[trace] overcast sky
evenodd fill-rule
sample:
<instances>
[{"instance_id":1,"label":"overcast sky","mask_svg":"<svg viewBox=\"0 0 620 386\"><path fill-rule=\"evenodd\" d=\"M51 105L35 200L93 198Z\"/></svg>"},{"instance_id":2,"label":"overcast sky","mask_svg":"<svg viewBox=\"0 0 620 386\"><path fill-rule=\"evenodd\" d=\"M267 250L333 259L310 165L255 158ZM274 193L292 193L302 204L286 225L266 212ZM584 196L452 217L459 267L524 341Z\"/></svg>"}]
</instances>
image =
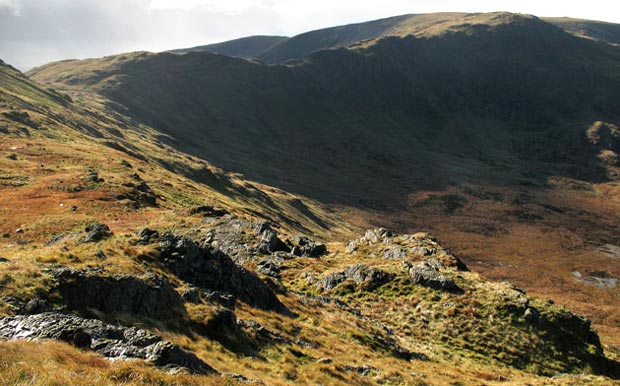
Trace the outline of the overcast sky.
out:
<instances>
[{"instance_id":1,"label":"overcast sky","mask_svg":"<svg viewBox=\"0 0 620 386\"><path fill-rule=\"evenodd\" d=\"M534 14L538 16L571 16L620 23L620 0L560 1L532 0L480 0L466 1L444 0L189 0L0 0L0 58L23 70L55 60L74 58L96 57L123 52L141 50L156 51L200 45L256 34L291 36L309 30L403 14L448 11L479 12L506 11Z\"/></svg>"}]
</instances>

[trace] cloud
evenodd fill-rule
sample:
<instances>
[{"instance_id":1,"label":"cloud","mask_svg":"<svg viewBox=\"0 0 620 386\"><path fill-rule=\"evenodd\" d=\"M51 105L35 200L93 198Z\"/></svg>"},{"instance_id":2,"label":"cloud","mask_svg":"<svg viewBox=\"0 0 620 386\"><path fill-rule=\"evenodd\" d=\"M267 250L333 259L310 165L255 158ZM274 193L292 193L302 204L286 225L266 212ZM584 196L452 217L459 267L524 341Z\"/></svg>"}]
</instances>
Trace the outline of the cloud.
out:
<instances>
[{"instance_id":1,"label":"cloud","mask_svg":"<svg viewBox=\"0 0 620 386\"><path fill-rule=\"evenodd\" d=\"M9 13L15 16L20 16L20 1L18 0L0 0L0 14L5 13Z\"/></svg>"}]
</instances>

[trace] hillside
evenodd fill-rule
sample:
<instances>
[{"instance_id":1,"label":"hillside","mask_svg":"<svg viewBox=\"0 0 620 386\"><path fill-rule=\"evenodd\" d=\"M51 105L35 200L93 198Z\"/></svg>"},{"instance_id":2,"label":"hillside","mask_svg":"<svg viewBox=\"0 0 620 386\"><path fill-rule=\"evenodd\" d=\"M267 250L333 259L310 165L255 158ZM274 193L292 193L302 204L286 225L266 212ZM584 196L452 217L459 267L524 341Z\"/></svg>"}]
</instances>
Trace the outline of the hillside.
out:
<instances>
[{"instance_id":1,"label":"hillside","mask_svg":"<svg viewBox=\"0 0 620 386\"><path fill-rule=\"evenodd\" d=\"M590 20L570 18L561 18L545 18L543 19L575 35L609 43L615 45L620 44L620 25L612 23Z\"/></svg>"},{"instance_id":2,"label":"hillside","mask_svg":"<svg viewBox=\"0 0 620 386\"><path fill-rule=\"evenodd\" d=\"M275 66L194 51L183 55L136 53L91 60L53 63L28 73L32 78L69 93L92 89L123 106L122 112L162 133L159 140L225 170L240 172L247 178L319 201L359 228L388 225L402 231L430 230L490 278L515 282L542 296L552 297L591 317L609 341L620 343L619 319L613 286L597 286L597 280L620 278L611 250L620 243L614 230L618 225L617 151L616 126L620 53L613 47L573 36L535 17L506 14L475 15L423 36L389 37L359 44L353 48L318 52L301 61ZM576 280L575 271L588 279Z\"/></svg>"},{"instance_id":3,"label":"hillside","mask_svg":"<svg viewBox=\"0 0 620 386\"><path fill-rule=\"evenodd\" d=\"M349 46L353 44L385 37L394 36L402 37L407 35L422 36L431 36L444 33L452 27L464 24L488 23L488 14L442 13L404 15L374 21L327 28L303 33L290 38L275 36L252 36L214 44L170 51L177 53L184 53L194 51L204 51L242 58L258 58L269 63L281 63L287 60L296 59L301 59L316 51L327 49L334 49ZM590 20L567 18L553 18L549 17L541 19L576 36L588 38L612 44L620 44L620 25L611 23Z\"/></svg>"},{"instance_id":4,"label":"hillside","mask_svg":"<svg viewBox=\"0 0 620 386\"><path fill-rule=\"evenodd\" d=\"M258 58L263 52L268 50L274 46L288 39L287 37L277 36L250 36L219 43L182 49L171 50L170 52L177 53L184 53L194 51L203 51L230 56L234 57L251 58Z\"/></svg>"},{"instance_id":5,"label":"hillside","mask_svg":"<svg viewBox=\"0 0 620 386\"><path fill-rule=\"evenodd\" d=\"M159 142L160 133L108 109L115 104L91 93L73 89L71 97L32 82L10 66L0 66L2 149L0 210L3 218L0 251L1 308L0 341L0 375L9 384L125 384L129 385L262 384L439 384L460 382L519 384L544 380L556 384L611 384L620 374L615 350L604 347L586 319L550 302L530 297L512 284L489 282L473 272L427 233L397 234L384 229L368 230L363 236L347 242L356 233L339 217L317 202L228 174ZM314 238L322 234L341 241L325 244L295 234L301 231Z\"/></svg>"},{"instance_id":6,"label":"hillside","mask_svg":"<svg viewBox=\"0 0 620 386\"><path fill-rule=\"evenodd\" d=\"M3 63L0 67L0 234L0 341L0 377L14 384L245 384L350 384L371 385L614 384L620 376L620 314L617 297L620 199L619 139L620 51L608 44L577 37L532 15L471 14L410 15L328 30L299 45L302 58L275 65L202 51L154 53L136 52L95 59L55 62L23 74Z\"/></svg>"}]
</instances>

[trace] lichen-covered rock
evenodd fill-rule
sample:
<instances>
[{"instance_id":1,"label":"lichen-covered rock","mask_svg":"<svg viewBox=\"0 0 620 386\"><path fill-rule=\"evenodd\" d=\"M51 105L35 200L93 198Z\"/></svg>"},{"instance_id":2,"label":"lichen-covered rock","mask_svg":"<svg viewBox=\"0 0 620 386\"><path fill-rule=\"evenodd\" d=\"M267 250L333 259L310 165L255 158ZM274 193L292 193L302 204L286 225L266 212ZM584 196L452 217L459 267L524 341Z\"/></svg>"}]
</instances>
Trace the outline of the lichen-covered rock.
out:
<instances>
[{"instance_id":1,"label":"lichen-covered rock","mask_svg":"<svg viewBox=\"0 0 620 386\"><path fill-rule=\"evenodd\" d=\"M367 254L381 256L386 259L391 260L413 260L417 261L424 260L431 258L438 260L448 269L455 269L461 271L468 271L466 265L449 251L443 248L432 235L422 232L412 234L400 234L394 233L384 228L367 230L364 236L358 239L350 241L345 248L345 253L358 253L362 251Z\"/></svg>"},{"instance_id":2,"label":"lichen-covered rock","mask_svg":"<svg viewBox=\"0 0 620 386\"><path fill-rule=\"evenodd\" d=\"M357 264L346 268L344 271L331 273L318 280L315 285L325 291L331 290L343 282L348 279L352 280L355 284L361 286L366 290L371 290L380 286L386 283L392 279L393 275L374 267L371 267L366 264Z\"/></svg>"},{"instance_id":3,"label":"lichen-covered rock","mask_svg":"<svg viewBox=\"0 0 620 386\"><path fill-rule=\"evenodd\" d=\"M245 263L253 259L254 255L259 254L269 254L282 251L289 252L290 248L285 243L280 240L277 232L265 221L251 221L230 216L224 216L217 225L212 228L207 235L206 241L232 258L236 263L241 264Z\"/></svg>"},{"instance_id":4,"label":"lichen-covered rock","mask_svg":"<svg viewBox=\"0 0 620 386\"><path fill-rule=\"evenodd\" d=\"M75 316L51 312L34 315L20 316L22 315L0 318L0 340L37 339L52 339L64 341L83 349L91 349L108 358L125 359L135 358L148 360L157 366L168 368L184 368L193 373L202 374L216 373L216 371L193 354L170 342L163 341L161 337L140 329L109 325L98 320L86 319Z\"/></svg>"},{"instance_id":5,"label":"lichen-covered rock","mask_svg":"<svg viewBox=\"0 0 620 386\"><path fill-rule=\"evenodd\" d=\"M414 283L428 287L433 289L451 291L458 291L459 289L454 280L440 271L444 266L437 260L432 260L428 261L424 261L408 265L408 272Z\"/></svg>"},{"instance_id":6,"label":"lichen-covered rock","mask_svg":"<svg viewBox=\"0 0 620 386\"><path fill-rule=\"evenodd\" d=\"M383 258L390 259L403 259L407 257L407 252L404 248L400 247L394 247L387 250L383 252Z\"/></svg>"}]
</instances>

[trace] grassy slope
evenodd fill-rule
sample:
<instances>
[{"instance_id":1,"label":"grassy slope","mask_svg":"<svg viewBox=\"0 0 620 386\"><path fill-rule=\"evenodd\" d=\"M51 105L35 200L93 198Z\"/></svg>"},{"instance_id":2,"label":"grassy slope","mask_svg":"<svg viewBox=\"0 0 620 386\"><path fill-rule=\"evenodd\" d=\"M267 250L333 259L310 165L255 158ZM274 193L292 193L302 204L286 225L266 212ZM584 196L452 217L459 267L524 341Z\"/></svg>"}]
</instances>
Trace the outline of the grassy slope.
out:
<instances>
[{"instance_id":1,"label":"grassy slope","mask_svg":"<svg viewBox=\"0 0 620 386\"><path fill-rule=\"evenodd\" d=\"M291 198L287 193L259 185L273 201L253 201L249 182L223 175L202 162L157 143L150 128L126 121L103 106L109 102L85 92L72 92L75 101L35 84L8 67L2 67L2 113L28 113L30 119L17 121L3 114L2 155L0 167L4 176L0 201L3 221L1 231L10 234L0 245L0 255L9 257L12 262L0 264L1 295L26 299L44 294L52 283L42 270L49 264L63 264L78 268L102 267L111 273L145 273L144 264L135 256L152 254L151 246L140 247L133 244L134 232L144 226L196 235L207 231L200 217L187 215L187 208L205 202L223 206L240 215L249 212L270 213L271 202L282 203L281 197ZM304 339L318 345L310 349L272 343L248 355L189 331L169 331L165 325L156 325L157 332L197 354L220 371L237 373L275 385L300 384L422 384L444 385L460 382L467 384L518 384L546 382L553 385L611 383L607 378L593 375L566 376L555 379L543 378L532 373L550 371L589 371L546 353L537 354L537 361L551 364L518 369L485 353L487 338L475 330L451 343L441 326L448 323L452 334L461 335L472 317L460 314L473 306L494 314L493 287L474 274L462 273L459 283L479 300L475 304L462 297L413 286L402 276L397 284L372 292L340 286L334 294L364 310L371 319L359 318L333 304L324 304L289 293L280 299L300 317L289 318L240 305L236 312L238 318L255 320L287 337ZM90 354L61 343L49 342L15 343L0 343L0 375L7 383L44 385L66 383L148 385L223 384L220 377L171 376L139 361L110 363ZM303 273L324 274L361 261L395 272L400 271L400 263L380 260L367 249L352 255L343 254L344 244L335 242L329 246L332 253L324 259L300 259L288 261L283 285L315 295L317 290L304 284ZM159 206L138 208L124 205L114 198L133 172L138 172L158 195ZM51 247L43 245L54 235L82 231L83 224L98 220L110 225L116 236L95 245L76 245L69 239ZM385 322L396 331L399 342L407 347L431 356L432 362L409 362L389 356L380 348L386 332L377 327L375 320ZM219 177L201 181L176 174L162 167L162 161L179 163L178 168L213 170ZM207 317L212 310L204 305L187 305L190 318L197 323ZM536 333L517 324L513 331L521 340L538 341ZM433 335L410 321L433 314ZM367 365L376 367L369 376L361 376L343 367ZM105 146L113 138L128 147L132 144L133 155ZM93 167L105 181L85 183L82 176ZM495 321L495 334L502 334L500 323L512 323L508 318ZM443 303L456 301L453 312L442 312ZM108 257L104 262L95 257L95 250L103 250ZM332 357L335 362L323 364L314 361L324 357ZM396 313L398 317L388 318L401 307L414 311ZM70 188L77 185L84 185L80 192ZM285 226L284 231L295 231L295 226ZM15 153L17 161L3 157ZM14 233L15 227L21 227L25 233ZM28 123L28 133L21 128Z\"/></svg>"},{"instance_id":2,"label":"grassy slope","mask_svg":"<svg viewBox=\"0 0 620 386\"><path fill-rule=\"evenodd\" d=\"M617 45L620 44L620 25L612 23L590 20L561 17L556 17L552 18L545 18L543 19L575 35L593 39Z\"/></svg>"},{"instance_id":3,"label":"grassy slope","mask_svg":"<svg viewBox=\"0 0 620 386\"><path fill-rule=\"evenodd\" d=\"M34 78L66 89L94 88L128 106L132 114L175 138L170 143L229 170L241 170L247 177L328 203L355 226L386 225L405 230L430 229L473 264L479 262L484 273L494 279L509 278L542 296L552 297L593 318L608 342L620 343L618 301L613 288L601 288L573 279L574 269L595 276L620 277L613 263L615 256L600 251L605 244L620 245L616 235L619 195L616 183L604 181L613 170L599 162L600 152L609 151L589 142L585 134L595 120L618 122L616 106L618 77L618 51L606 45L572 37L534 18L504 14L468 15L466 21L447 21L443 28L425 30L426 36L382 39L358 45L358 49L320 52L301 62L271 67L236 59L196 53L179 56L138 53L91 61L54 63L32 72Z\"/></svg>"},{"instance_id":4,"label":"grassy slope","mask_svg":"<svg viewBox=\"0 0 620 386\"><path fill-rule=\"evenodd\" d=\"M443 33L451 27L460 24L465 20L469 23L488 23L488 14L442 13L419 14L405 15L372 21L328 28L303 33L290 38L275 36L252 36L208 45L170 51L170 52L181 53L196 51L204 51L245 58L260 58L269 63L279 63L292 59L301 59L316 51L344 47L383 37L412 35L419 36L430 36ZM620 25L616 24L590 20L561 17L548 17L541 19L561 28L574 35L614 44L620 44Z\"/></svg>"},{"instance_id":5,"label":"grassy slope","mask_svg":"<svg viewBox=\"0 0 620 386\"><path fill-rule=\"evenodd\" d=\"M288 39L287 37L279 36L249 36L251 37L246 37L218 43L182 49L171 50L170 52L177 53L183 53L195 51L205 51L229 56L247 58L255 58L260 56L265 51L278 44L279 44Z\"/></svg>"},{"instance_id":6,"label":"grassy slope","mask_svg":"<svg viewBox=\"0 0 620 386\"><path fill-rule=\"evenodd\" d=\"M11 292L32 295L46 286L45 280L39 276L38 264L57 262L80 266L96 264L93 250L87 248L61 253L57 247L43 248L42 244L57 232L80 230L83 223L97 219L108 223L119 237L101 246L110 257L110 266L125 272L141 272L141 267L130 258L144 251L125 247L125 237L131 238L130 232L151 224L160 228L174 227L183 232L198 226L199 219L187 217L184 224L178 222L178 215L196 202L195 197L236 210L241 214L256 211L273 216L282 209L269 210L270 204L257 192L253 201L247 193L233 194L244 182L238 177L224 195L210 177L205 179L187 178L163 169L155 158L164 157L168 164L175 161L178 170L205 167L204 163L164 145L163 152L156 143L166 137L146 126L136 126L135 122L104 106L111 101L81 89L81 83L101 85L107 90L128 82L125 71L136 63L149 63L165 72L177 69L173 56L138 53L106 59L104 67L100 61L78 62L83 67L76 71L70 62L47 68L52 72L63 73L57 84L70 93L78 106L67 107L44 96L47 91L34 84L15 81L17 75L9 72L13 85L6 94L20 95L25 89L34 89L29 100L44 99L41 103L53 107L37 116L38 103L27 103L20 97L4 104L3 111L27 110L37 123L54 113L72 123L62 126L57 120L49 121L47 130L30 130L30 139L20 129L23 125L7 118L0 125L8 125L9 135L3 137L3 154L17 153L19 161L5 160L4 173L19 172L19 176L10 175L4 188L3 217L13 219L4 227L11 235L0 252L20 262L19 270L3 274L21 278L7 287ZM463 184L434 191L416 189L407 199L406 211L400 212L368 210L364 203L348 208L335 206L354 223L364 227L369 223L383 224L388 221L403 229L435 229L454 249L465 251L469 262L481 261L480 268L490 277L509 278L525 284L543 297L552 295L583 310L600 312L598 321L614 326L614 296L612 290L597 290L572 280L570 274L574 264L592 264L586 257L602 242L615 240L610 229L614 229L616 188L611 184L596 185L593 191L566 188L570 181L560 180L543 189L525 186L518 189L510 185L473 187ZM321 348L304 353L314 358L334 355L333 345L344 347L338 355L338 364L373 364L389 371L369 380L355 376L334 365L320 366L282 347L276 347L264 352L268 359L261 363L246 357L240 359L215 342L170 333L168 337L196 351L219 370L237 372L275 384L321 381L327 383L374 383L387 379L388 383L423 384L451 384L457 379L466 384L493 384L496 379L507 378L509 383L543 382L562 384L599 383L605 380L591 377L579 378L541 379L494 362L485 362L470 346L478 340L458 343L471 348L459 353L426 347L430 353L437 350L436 363L416 363L403 369L403 362L372 351L342 335L343 325L347 330L368 333L372 328L351 322L350 315L322 305L308 306L293 297L284 299L291 308L309 316L294 322L246 308L238 312L238 317L255 318L279 331L294 331L300 324L306 338L320 339ZM166 199L182 191L182 197L162 202L162 207L131 210L119 207L109 199L130 172L119 164L121 158L146 171L140 175ZM220 100L222 93L231 92L222 84L229 83L239 69L252 68L239 85L244 85L257 75L270 74L262 67L251 63L201 54L183 57L194 60L187 68L206 62L219 72L219 65L231 66L230 74L212 89L203 90L219 110L229 105ZM79 178L90 164L99 166L106 183L83 192L69 194L62 189L48 189L60 180L79 183ZM299 71L302 76L332 60L342 63L343 57L351 62L342 72L355 68L362 72L379 68L359 66L359 57L335 52L333 57L313 56L306 68L292 65L286 71ZM307 270L336 269L361 260L378 263L371 255L350 260L337 254L326 259L323 267L303 264L291 268L289 281L297 286L299 274ZM136 155L148 155L149 163L105 147L100 143L119 136L109 131L115 128L127 136L124 145L139 144ZM375 316L385 314L386 310L380 307L392 300L372 295L345 293L341 295L350 300L359 297ZM461 172L472 166L490 162L470 163L442 154L440 161ZM371 156L365 166L384 162L376 152L355 146L343 155L343 161L361 149ZM389 43L376 44L361 53L398 52L400 46ZM105 136L99 140L84 133L84 143L72 128L78 123ZM272 197L285 197L277 203L288 203L286 192L253 183ZM190 117L196 105L170 106L165 103L157 106L171 109L165 113L171 117L182 106ZM56 205L65 202L79 206L77 213L70 213ZM249 102L234 100L233 112L251 107ZM515 209L544 216L542 220L514 213ZM600 255L595 263L605 267L611 259ZM316 206L315 212L330 218L322 206L304 199ZM375 178L383 178L386 168L373 169ZM112 76L105 72L97 77L92 74L102 68L111 68ZM14 235L14 229L23 224L27 232L22 235ZM555 204L564 214L539 206ZM523 183L540 180L526 175L519 177ZM228 141L211 134L208 139L221 141L217 147ZM26 347L24 355L32 361L37 359ZM282 144L277 142L267 150L282 150ZM148 72L140 74L140 81L149 80ZM172 128L188 123L169 121ZM436 158L438 145L427 153ZM25 238L35 243L22 245L18 241ZM233 142L228 149L235 155L235 145L244 146ZM72 141L64 144L60 138L63 134ZM305 119L312 117L312 110L300 116ZM332 246L331 250L342 251L342 244ZM326 320L317 322L325 312L330 312ZM310 174L318 182L327 177ZM437 325L446 322L442 311ZM50 165L51 172L40 166L42 162ZM493 169L484 168L475 173L484 174ZM344 94L337 94L330 102L338 101ZM354 116L359 110L349 111L340 109ZM331 217L332 225L343 223ZM339 87L346 89L350 83L343 82ZM172 82L173 78L164 77L162 82ZM370 117L365 116L354 122L363 122ZM30 205L14 205L22 200ZM542 259L530 258L534 255L544 255ZM288 218L301 218L289 214L285 208ZM557 243L549 243L550 234ZM563 285L555 291L559 279ZM610 328L611 339L617 333ZM202 155L208 159L212 156L206 152ZM313 158L305 160L311 166ZM223 116L215 116L216 123ZM485 220L491 214L494 220ZM586 228L583 219L589 219ZM156 109L145 104L144 108Z\"/></svg>"}]
</instances>

